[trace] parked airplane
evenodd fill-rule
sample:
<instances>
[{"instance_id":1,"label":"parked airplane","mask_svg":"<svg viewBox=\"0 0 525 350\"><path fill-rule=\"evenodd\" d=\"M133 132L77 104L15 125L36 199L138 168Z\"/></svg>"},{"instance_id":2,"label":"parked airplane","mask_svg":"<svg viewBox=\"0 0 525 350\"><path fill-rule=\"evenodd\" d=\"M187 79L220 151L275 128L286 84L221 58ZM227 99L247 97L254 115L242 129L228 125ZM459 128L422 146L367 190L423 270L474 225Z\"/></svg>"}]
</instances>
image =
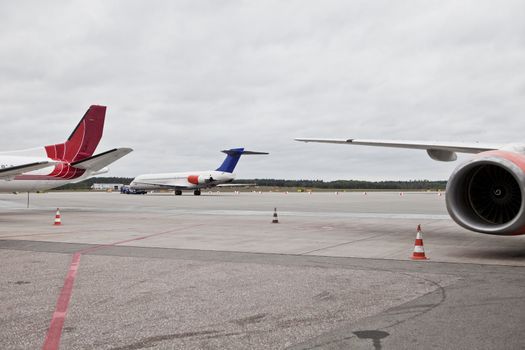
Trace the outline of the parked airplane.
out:
<instances>
[{"instance_id":1,"label":"parked airplane","mask_svg":"<svg viewBox=\"0 0 525 350\"><path fill-rule=\"evenodd\" d=\"M66 142L38 148L0 153L0 192L31 192L45 190L61 186L68 183L81 181L89 177L107 172L107 166L133 150L129 148L117 148L93 156L93 154L102 136L106 110L105 106L91 105Z\"/></svg>"},{"instance_id":2,"label":"parked airplane","mask_svg":"<svg viewBox=\"0 0 525 350\"><path fill-rule=\"evenodd\" d=\"M129 190L131 193L163 189L175 189L175 195L181 195L183 190L193 190L195 195L201 195L201 188L207 188L229 184L236 178L233 172L242 154L243 155L266 155L266 152L259 152L247 151L242 148L234 148L236 149L223 150L227 155L221 166L215 170L174 173L148 174L138 176L130 183Z\"/></svg>"},{"instance_id":3,"label":"parked airplane","mask_svg":"<svg viewBox=\"0 0 525 350\"><path fill-rule=\"evenodd\" d=\"M456 153L469 153L478 154L471 159L459 165L453 172L448 181L446 191L446 204L448 212L454 221L464 228L481 233L497 235L520 235L525 233L525 144L501 144L433 142L417 141L375 140L361 139L319 139L299 138L295 141L358 145L392 147L426 150L431 158L438 161L453 161L457 159Z\"/></svg>"}]
</instances>

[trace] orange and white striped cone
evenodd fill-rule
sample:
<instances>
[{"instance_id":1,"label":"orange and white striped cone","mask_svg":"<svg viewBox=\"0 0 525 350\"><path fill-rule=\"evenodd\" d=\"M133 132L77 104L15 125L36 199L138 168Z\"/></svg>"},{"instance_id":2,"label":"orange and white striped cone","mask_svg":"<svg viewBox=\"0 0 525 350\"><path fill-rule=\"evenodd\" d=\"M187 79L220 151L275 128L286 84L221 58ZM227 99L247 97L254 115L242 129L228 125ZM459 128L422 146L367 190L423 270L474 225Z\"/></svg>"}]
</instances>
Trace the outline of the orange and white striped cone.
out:
<instances>
[{"instance_id":1,"label":"orange and white striped cone","mask_svg":"<svg viewBox=\"0 0 525 350\"><path fill-rule=\"evenodd\" d=\"M61 215L58 207L56 213L54 223L55 226L61 225Z\"/></svg>"},{"instance_id":2,"label":"orange and white striped cone","mask_svg":"<svg viewBox=\"0 0 525 350\"><path fill-rule=\"evenodd\" d=\"M279 223L277 213L276 208L274 208L273 218L272 223Z\"/></svg>"},{"instance_id":3,"label":"orange and white striped cone","mask_svg":"<svg viewBox=\"0 0 525 350\"><path fill-rule=\"evenodd\" d=\"M425 254L422 236L421 231L421 227L419 224L417 227L417 232L414 249L413 253L411 257L412 260L426 260L428 259Z\"/></svg>"}]
</instances>

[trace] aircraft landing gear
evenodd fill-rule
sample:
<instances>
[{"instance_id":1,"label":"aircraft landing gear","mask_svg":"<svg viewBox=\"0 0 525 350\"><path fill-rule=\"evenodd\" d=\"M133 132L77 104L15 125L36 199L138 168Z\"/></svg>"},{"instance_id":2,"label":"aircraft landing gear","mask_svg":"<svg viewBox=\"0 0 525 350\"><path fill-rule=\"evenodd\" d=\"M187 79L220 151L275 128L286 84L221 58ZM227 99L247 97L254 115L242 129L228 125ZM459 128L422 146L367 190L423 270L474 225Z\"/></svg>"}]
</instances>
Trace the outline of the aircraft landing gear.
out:
<instances>
[{"instance_id":1,"label":"aircraft landing gear","mask_svg":"<svg viewBox=\"0 0 525 350\"><path fill-rule=\"evenodd\" d=\"M199 189L195 190L194 191L194 195L199 196L197 195L201 195L201 190Z\"/></svg>"},{"instance_id":2,"label":"aircraft landing gear","mask_svg":"<svg viewBox=\"0 0 525 350\"><path fill-rule=\"evenodd\" d=\"M175 190L175 195L178 196L182 195L182 191L180 190Z\"/></svg>"}]
</instances>

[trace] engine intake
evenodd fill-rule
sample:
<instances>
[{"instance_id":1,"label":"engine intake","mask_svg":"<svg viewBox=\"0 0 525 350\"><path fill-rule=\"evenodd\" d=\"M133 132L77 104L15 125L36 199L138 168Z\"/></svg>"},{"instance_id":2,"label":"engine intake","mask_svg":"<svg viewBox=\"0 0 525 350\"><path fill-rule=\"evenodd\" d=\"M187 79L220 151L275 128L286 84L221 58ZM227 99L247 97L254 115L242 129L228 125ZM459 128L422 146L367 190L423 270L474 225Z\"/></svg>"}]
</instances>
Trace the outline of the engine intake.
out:
<instances>
[{"instance_id":1,"label":"engine intake","mask_svg":"<svg viewBox=\"0 0 525 350\"><path fill-rule=\"evenodd\" d=\"M484 152L479 156L459 166L452 174L447 185L447 209L452 218L459 224L467 229L488 234L503 235L525 234L525 215L524 211L525 185L525 159L518 155L502 151Z\"/></svg>"},{"instance_id":2,"label":"engine intake","mask_svg":"<svg viewBox=\"0 0 525 350\"><path fill-rule=\"evenodd\" d=\"M192 184L198 185L203 184L208 184L213 182L214 180L214 178L210 175L211 176L195 175L189 175L187 178L188 182Z\"/></svg>"},{"instance_id":3,"label":"engine intake","mask_svg":"<svg viewBox=\"0 0 525 350\"><path fill-rule=\"evenodd\" d=\"M522 198L519 185L510 172L499 166L491 164L477 165L467 173L465 177L466 184L464 195L478 217L490 224L500 225L508 222L515 218L521 207Z\"/></svg>"}]
</instances>

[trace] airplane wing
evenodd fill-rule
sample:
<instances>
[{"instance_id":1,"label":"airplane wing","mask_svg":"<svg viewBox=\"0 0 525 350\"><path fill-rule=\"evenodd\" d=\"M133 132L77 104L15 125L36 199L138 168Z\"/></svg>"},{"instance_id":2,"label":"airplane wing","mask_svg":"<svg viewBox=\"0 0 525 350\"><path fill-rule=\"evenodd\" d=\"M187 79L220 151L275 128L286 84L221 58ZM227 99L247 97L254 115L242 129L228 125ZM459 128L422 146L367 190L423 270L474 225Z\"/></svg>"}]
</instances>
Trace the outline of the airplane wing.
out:
<instances>
[{"instance_id":1,"label":"airplane wing","mask_svg":"<svg viewBox=\"0 0 525 350\"><path fill-rule=\"evenodd\" d=\"M438 142L412 141L390 140L358 139L320 139L300 138L296 138L295 141L343 144L349 144L371 146L392 147L396 148L419 149L427 150L431 149L448 151L462 153L478 153L491 150L495 150L503 147L503 145L489 144L474 142Z\"/></svg>"},{"instance_id":2,"label":"airplane wing","mask_svg":"<svg viewBox=\"0 0 525 350\"><path fill-rule=\"evenodd\" d=\"M41 161L42 162L37 162L20 165L16 166L8 167L0 169L0 179L8 179L21 174L37 170L54 165L57 162Z\"/></svg>"},{"instance_id":3,"label":"airplane wing","mask_svg":"<svg viewBox=\"0 0 525 350\"><path fill-rule=\"evenodd\" d=\"M442 142L434 141L430 142L426 141L413 141L391 140L359 139L322 139L300 138L296 138L295 141L341 144L355 145L374 146L426 150L430 157L435 160L444 161L452 161L457 158L455 153L477 153L499 149L504 146L502 145L481 143L475 142Z\"/></svg>"},{"instance_id":4,"label":"airplane wing","mask_svg":"<svg viewBox=\"0 0 525 350\"><path fill-rule=\"evenodd\" d=\"M72 166L76 168L89 170L93 171L97 171L103 168L119 159L133 151L131 148L118 148L101 153L70 164Z\"/></svg>"}]
</instances>

